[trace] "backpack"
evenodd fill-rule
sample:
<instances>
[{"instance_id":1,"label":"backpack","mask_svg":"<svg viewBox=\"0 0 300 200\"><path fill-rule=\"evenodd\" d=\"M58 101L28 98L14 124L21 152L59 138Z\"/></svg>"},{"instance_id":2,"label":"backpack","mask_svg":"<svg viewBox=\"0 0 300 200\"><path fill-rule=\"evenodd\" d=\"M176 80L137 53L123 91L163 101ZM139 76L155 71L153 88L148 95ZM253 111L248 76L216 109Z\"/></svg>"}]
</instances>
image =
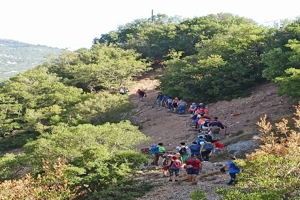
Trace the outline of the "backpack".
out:
<instances>
[{"instance_id":1,"label":"backpack","mask_svg":"<svg viewBox=\"0 0 300 200\"><path fill-rule=\"evenodd\" d=\"M172 164L170 164L174 167L172 168L179 169L181 168L181 162L179 161L172 161Z\"/></svg>"},{"instance_id":2,"label":"backpack","mask_svg":"<svg viewBox=\"0 0 300 200\"><path fill-rule=\"evenodd\" d=\"M186 147L181 147L181 150L180 148L179 152L181 155L186 154L187 154L187 150Z\"/></svg>"},{"instance_id":3,"label":"backpack","mask_svg":"<svg viewBox=\"0 0 300 200\"><path fill-rule=\"evenodd\" d=\"M218 134L220 132L220 128L219 127L215 125L215 126L212 127L211 132L214 134Z\"/></svg>"},{"instance_id":4,"label":"backpack","mask_svg":"<svg viewBox=\"0 0 300 200\"><path fill-rule=\"evenodd\" d=\"M195 153L199 153L200 152L200 148L202 148L198 145L191 145L190 148L190 150L192 154Z\"/></svg>"},{"instance_id":5,"label":"backpack","mask_svg":"<svg viewBox=\"0 0 300 200\"><path fill-rule=\"evenodd\" d=\"M205 149L207 151L209 151L213 150L213 144L210 142L205 142L204 150Z\"/></svg>"},{"instance_id":6,"label":"backpack","mask_svg":"<svg viewBox=\"0 0 300 200\"><path fill-rule=\"evenodd\" d=\"M210 122L211 121L207 119L207 121L206 119L202 125L203 126L208 127Z\"/></svg>"},{"instance_id":7,"label":"backpack","mask_svg":"<svg viewBox=\"0 0 300 200\"><path fill-rule=\"evenodd\" d=\"M167 166L168 162L168 160L166 159L164 159L163 164L163 166Z\"/></svg>"},{"instance_id":8,"label":"backpack","mask_svg":"<svg viewBox=\"0 0 300 200\"><path fill-rule=\"evenodd\" d=\"M159 150L159 146L157 145L158 146L153 146L150 148L150 152L153 154L159 154L160 153Z\"/></svg>"},{"instance_id":9,"label":"backpack","mask_svg":"<svg viewBox=\"0 0 300 200\"><path fill-rule=\"evenodd\" d=\"M197 144L201 146L201 144L199 143L204 142L205 142L205 139L203 138L199 138L196 140Z\"/></svg>"}]
</instances>

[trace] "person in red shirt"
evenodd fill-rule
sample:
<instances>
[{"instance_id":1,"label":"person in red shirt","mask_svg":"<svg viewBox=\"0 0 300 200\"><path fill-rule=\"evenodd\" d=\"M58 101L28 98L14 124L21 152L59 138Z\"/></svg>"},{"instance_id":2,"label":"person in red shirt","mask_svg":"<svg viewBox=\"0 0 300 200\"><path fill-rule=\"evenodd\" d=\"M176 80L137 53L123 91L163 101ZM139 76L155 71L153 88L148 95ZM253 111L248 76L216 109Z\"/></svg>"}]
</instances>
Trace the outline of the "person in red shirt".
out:
<instances>
[{"instance_id":1,"label":"person in red shirt","mask_svg":"<svg viewBox=\"0 0 300 200\"><path fill-rule=\"evenodd\" d=\"M215 148L215 152L223 150L225 147L224 145L219 142L215 140L211 141L213 142Z\"/></svg>"},{"instance_id":2,"label":"person in red shirt","mask_svg":"<svg viewBox=\"0 0 300 200\"><path fill-rule=\"evenodd\" d=\"M198 156L192 156L192 158L186 161L186 163L185 167L187 171L188 177L187 181L190 182L192 182L194 185L196 182L196 178L199 173L202 169L202 165L201 161L196 157Z\"/></svg>"},{"instance_id":3,"label":"person in red shirt","mask_svg":"<svg viewBox=\"0 0 300 200\"><path fill-rule=\"evenodd\" d=\"M175 112L176 112L176 108L179 106L177 104L179 101L178 97L174 97L176 98L172 101L172 105L173 107Z\"/></svg>"},{"instance_id":4,"label":"person in red shirt","mask_svg":"<svg viewBox=\"0 0 300 200\"><path fill-rule=\"evenodd\" d=\"M136 94L139 98L140 101L142 101L143 97L146 97L146 93L143 91L139 89L136 91Z\"/></svg>"}]
</instances>

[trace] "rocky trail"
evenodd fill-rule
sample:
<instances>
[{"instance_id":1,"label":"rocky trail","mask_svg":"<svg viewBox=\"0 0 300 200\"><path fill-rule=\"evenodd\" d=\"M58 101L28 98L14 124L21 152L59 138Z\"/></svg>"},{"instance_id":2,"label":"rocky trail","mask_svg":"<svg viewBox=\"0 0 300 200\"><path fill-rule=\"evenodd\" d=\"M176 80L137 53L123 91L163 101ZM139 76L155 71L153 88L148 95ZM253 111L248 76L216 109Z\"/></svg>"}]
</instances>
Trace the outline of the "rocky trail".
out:
<instances>
[{"instance_id":1,"label":"rocky trail","mask_svg":"<svg viewBox=\"0 0 300 200\"><path fill-rule=\"evenodd\" d=\"M219 168L225 164L225 162L218 162L214 163L208 162L203 162L203 172L198 175L197 180L197 185L192 184L191 182L187 182L187 175L184 169L180 170L179 182L169 182L167 177L163 177L161 168L157 167L155 168L151 168L145 171L138 171L137 179L141 180L145 180L155 184L155 188L149 192L144 196L137 200L143 200L176 199L190 199L190 194L197 189L201 189L206 194L206 198L210 200L217 200L221 197L215 192L215 189L220 188L224 188L233 187L225 184L229 179L228 174L220 172Z\"/></svg>"},{"instance_id":2,"label":"rocky trail","mask_svg":"<svg viewBox=\"0 0 300 200\"><path fill-rule=\"evenodd\" d=\"M245 157L245 154L253 152L257 148L259 148L259 133L256 124L266 113L269 121L277 121L284 117L291 117L294 109L291 98L277 96L277 86L271 83L266 83L253 88L251 96L248 97L208 104L204 102L207 106L211 117L218 116L221 122L228 127L225 135L225 129L221 133L221 143L225 144L227 151L241 158ZM181 142L185 142L188 146L197 137L198 133L191 125L189 114L179 115L173 112L168 112L166 108L160 108L156 107L155 102L158 91L155 90L160 83L151 77L145 77L137 81L130 89L129 99L135 105L134 114L131 120L140 126L143 133L153 139L152 141L138 146L138 148L143 148L148 147L159 142L163 142L167 151L175 151L175 147ZM147 166L138 172L137 179L149 181L157 185L143 197L137 200L176 199L190 199L190 193L199 188L206 193L207 199L212 200L220 199L220 197L215 191L216 188L232 187L225 184L229 180L228 175L219 171L220 166L225 165L226 159L222 153L215 155L216 159L212 159L208 162L203 162L203 171L197 178L198 182L196 186L186 181L187 176L185 170L181 170L180 180L177 182L169 182L168 178L164 178L160 167ZM136 89L141 89L147 92L147 96L141 103L135 95Z\"/></svg>"}]
</instances>

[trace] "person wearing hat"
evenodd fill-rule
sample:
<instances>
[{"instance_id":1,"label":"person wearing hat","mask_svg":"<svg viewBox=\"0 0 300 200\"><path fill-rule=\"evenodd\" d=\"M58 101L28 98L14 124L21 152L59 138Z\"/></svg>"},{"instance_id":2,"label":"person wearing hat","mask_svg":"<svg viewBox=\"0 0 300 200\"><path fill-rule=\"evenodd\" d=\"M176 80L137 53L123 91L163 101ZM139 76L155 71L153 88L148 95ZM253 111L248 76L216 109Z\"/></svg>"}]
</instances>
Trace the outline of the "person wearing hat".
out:
<instances>
[{"instance_id":1,"label":"person wearing hat","mask_svg":"<svg viewBox=\"0 0 300 200\"><path fill-rule=\"evenodd\" d=\"M185 167L187 171L188 176L187 181L189 182L193 182L191 183L196 184L196 178L198 174L199 174L202 169L202 162L198 159L196 155L194 155L190 158L192 159L187 160L186 163Z\"/></svg>"},{"instance_id":2,"label":"person wearing hat","mask_svg":"<svg viewBox=\"0 0 300 200\"><path fill-rule=\"evenodd\" d=\"M226 184L229 185L233 185L231 184L235 185L238 181L236 179L236 174L240 172L240 170L233 161L237 159L236 158L234 155L230 155L229 158L230 159L226 164L226 165L221 168L220 167L221 172L225 172L227 169L230 177L230 181Z\"/></svg>"}]
</instances>

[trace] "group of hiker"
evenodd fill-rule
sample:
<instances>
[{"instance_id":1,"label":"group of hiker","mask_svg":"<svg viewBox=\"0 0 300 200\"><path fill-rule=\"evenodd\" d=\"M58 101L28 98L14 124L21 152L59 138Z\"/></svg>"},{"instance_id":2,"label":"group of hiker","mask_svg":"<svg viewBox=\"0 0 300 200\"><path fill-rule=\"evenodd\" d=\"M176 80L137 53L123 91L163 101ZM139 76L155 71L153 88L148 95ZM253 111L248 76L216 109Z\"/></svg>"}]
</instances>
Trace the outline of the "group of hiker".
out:
<instances>
[{"instance_id":1,"label":"group of hiker","mask_svg":"<svg viewBox=\"0 0 300 200\"><path fill-rule=\"evenodd\" d=\"M210 156L220 150L224 149L224 146L220 142L211 140L208 136L203 139L201 135L197 140L193 141L191 145L187 146L184 142L181 142L179 146L176 147L176 153L168 153L165 149L163 143L159 143L153 146L148 150L154 155L154 159L151 165L159 166L158 162L160 157L163 158L162 163L163 177L168 177L170 182L174 181L177 182L180 174L182 170L186 170L187 176L187 181L197 185L196 178L202 170L202 162L208 161ZM240 170L233 161L235 157L231 155L230 160L219 170L224 173L227 169L230 176L230 180L226 185L235 185L237 182L236 178L236 174L240 172Z\"/></svg>"},{"instance_id":2,"label":"group of hiker","mask_svg":"<svg viewBox=\"0 0 300 200\"><path fill-rule=\"evenodd\" d=\"M186 108L187 104L183 99L178 100L180 99L177 97L173 98L165 94L159 93L156 99L156 105L159 107L166 107L168 111L171 111L178 112L178 114L184 114L186 112Z\"/></svg>"},{"instance_id":3,"label":"group of hiker","mask_svg":"<svg viewBox=\"0 0 300 200\"><path fill-rule=\"evenodd\" d=\"M211 119L208 115L208 110L203 103L195 104L197 103L192 103L188 109L191 115L191 122L195 128L199 133L195 139L188 147L185 142L181 142L171 153L165 150L163 143L159 143L149 148L150 151L154 156L152 164L158 166L159 157L163 158L163 176L169 177L169 181L178 181L179 174L182 169L186 170L188 176L187 181L192 182L192 184L196 184L196 177L202 170L202 162L208 161L213 154L224 149L224 145L219 142L219 132L227 127L220 122L217 116ZM181 114L185 113L187 104L184 100L180 100L176 97L173 99L167 95L159 93L156 99L156 103L158 107L166 106L169 112L172 110ZM240 171L233 161L236 158L232 155L228 163L220 169L224 173L226 169L231 177L227 185L234 185L237 183L236 178L236 173L239 173Z\"/></svg>"}]
</instances>

